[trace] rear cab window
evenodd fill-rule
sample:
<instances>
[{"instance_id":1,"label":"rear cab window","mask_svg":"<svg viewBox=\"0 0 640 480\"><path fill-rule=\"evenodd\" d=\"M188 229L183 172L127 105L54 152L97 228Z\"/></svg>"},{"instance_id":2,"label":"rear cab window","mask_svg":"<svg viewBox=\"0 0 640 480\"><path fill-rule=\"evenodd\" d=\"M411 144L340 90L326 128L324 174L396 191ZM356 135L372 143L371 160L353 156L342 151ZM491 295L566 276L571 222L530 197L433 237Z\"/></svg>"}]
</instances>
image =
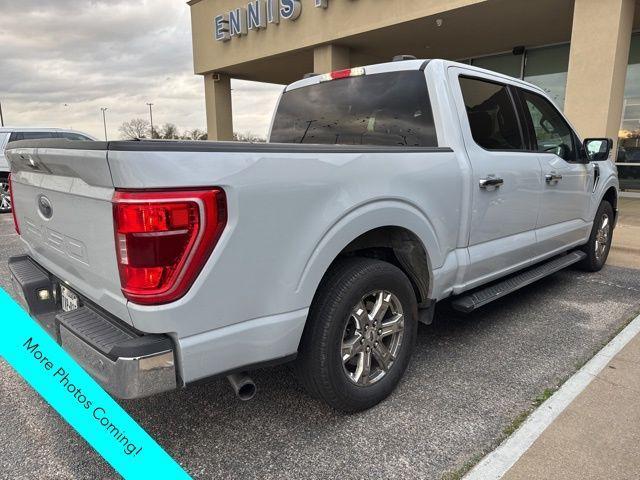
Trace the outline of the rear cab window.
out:
<instances>
[{"instance_id":1,"label":"rear cab window","mask_svg":"<svg viewBox=\"0 0 640 480\"><path fill-rule=\"evenodd\" d=\"M400 71L359 76L325 82L284 92L276 112L270 139L272 143L325 144L394 146L437 147L437 136L425 77L423 71Z\"/></svg>"}]
</instances>

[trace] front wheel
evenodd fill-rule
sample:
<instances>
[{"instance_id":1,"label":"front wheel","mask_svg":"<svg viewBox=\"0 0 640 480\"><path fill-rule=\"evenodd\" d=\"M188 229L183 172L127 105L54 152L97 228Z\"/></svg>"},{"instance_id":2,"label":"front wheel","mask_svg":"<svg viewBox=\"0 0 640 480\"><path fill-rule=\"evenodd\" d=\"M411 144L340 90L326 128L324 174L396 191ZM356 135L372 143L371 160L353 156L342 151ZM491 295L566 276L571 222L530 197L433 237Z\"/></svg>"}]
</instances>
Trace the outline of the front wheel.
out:
<instances>
[{"instance_id":1,"label":"front wheel","mask_svg":"<svg viewBox=\"0 0 640 480\"><path fill-rule=\"evenodd\" d=\"M414 291L406 275L398 268L387 262L363 258L350 258L339 261L322 282L311 307L296 366L299 380L309 393L341 411L354 412L372 407L388 396L398 384L409 362L415 342L417 327L417 306Z\"/></svg>"},{"instance_id":2,"label":"front wheel","mask_svg":"<svg viewBox=\"0 0 640 480\"><path fill-rule=\"evenodd\" d=\"M9 189L9 184L8 177L4 176L0 174L0 213L7 213L11 211L11 199Z\"/></svg>"},{"instance_id":3,"label":"front wheel","mask_svg":"<svg viewBox=\"0 0 640 480\"><path fill-rule=\"evenodd\" d=\"M614 214L612 206L608 201L604 200L600 205L597 211L589 240L587 244L581 248L587 255L585 259L580 262L579 267L587 271L595 272L601 270L606 262L610 250L613 234L613 228Z\"/></svg>"}]
</instances>

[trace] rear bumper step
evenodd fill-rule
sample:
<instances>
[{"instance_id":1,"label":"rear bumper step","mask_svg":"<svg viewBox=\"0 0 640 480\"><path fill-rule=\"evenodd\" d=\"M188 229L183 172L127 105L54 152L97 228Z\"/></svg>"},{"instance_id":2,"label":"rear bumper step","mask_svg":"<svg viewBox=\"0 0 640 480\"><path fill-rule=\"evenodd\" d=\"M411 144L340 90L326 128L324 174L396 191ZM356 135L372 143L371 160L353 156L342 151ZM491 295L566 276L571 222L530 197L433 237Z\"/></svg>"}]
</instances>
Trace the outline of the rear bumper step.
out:
<instances>
[{"instance_id":1,"label":"rear bumper step","mask_svg":"<svg viewBox=\"0 0 640 480\"><path fill-rule=\"evenodd\" d=\"M574 251L567 254L553 259L510 277L504 280L489 285L469 294L461 296L452 301L451 305L454 309L464 313L469 313L480 307L558 271L578 262L587 256L583 251Z\"/></svg>"},{"instance_id":2,"label":"rear bumper step","mask_svg":"<svg viewBox=\"0 0 640 480\"><path fill-rule=\"evenodd\" d=\"M73 358L107 390L116 397L126 399L139 398L174 389L177 385L173 344L170 338L164 335L143 335L123 325L80 298L84 305L75 310L64 312L61 307L59 282L27 256L9 258L9 265L14 289L24 307Z\"/></svg>"}]
</instances>

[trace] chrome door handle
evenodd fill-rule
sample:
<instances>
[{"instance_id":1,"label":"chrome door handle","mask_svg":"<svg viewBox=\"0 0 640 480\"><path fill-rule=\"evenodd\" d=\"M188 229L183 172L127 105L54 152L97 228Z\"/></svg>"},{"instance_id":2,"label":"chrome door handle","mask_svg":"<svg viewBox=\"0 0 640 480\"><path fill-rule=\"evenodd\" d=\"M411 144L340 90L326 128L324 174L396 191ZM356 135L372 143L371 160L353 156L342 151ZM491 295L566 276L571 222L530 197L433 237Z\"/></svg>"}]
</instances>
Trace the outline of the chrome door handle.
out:
<instances>
[{"instance_id":1,"label":"chrome door handle","mask_svg":"<svg viewBox=\"0 0 640 480\"><path fill-rule=\"evenodd\" d=\"M547 184L549 184L553 182L557 182L563 178L561 174L558 174L554 172L545 175L545 180Z\"/></svg>"},{"instance_id":2,"label":"chrome door handle","mask_svg":"<svg viewBox=\"0 0 640 480\"><path fill-rule=\"evenodd\" d=\"M504 180L494 175L489 175L485 178L481 178L479 181L479 185L481 189L497 188L504 184Z\"/></svg>"}]
</instances>

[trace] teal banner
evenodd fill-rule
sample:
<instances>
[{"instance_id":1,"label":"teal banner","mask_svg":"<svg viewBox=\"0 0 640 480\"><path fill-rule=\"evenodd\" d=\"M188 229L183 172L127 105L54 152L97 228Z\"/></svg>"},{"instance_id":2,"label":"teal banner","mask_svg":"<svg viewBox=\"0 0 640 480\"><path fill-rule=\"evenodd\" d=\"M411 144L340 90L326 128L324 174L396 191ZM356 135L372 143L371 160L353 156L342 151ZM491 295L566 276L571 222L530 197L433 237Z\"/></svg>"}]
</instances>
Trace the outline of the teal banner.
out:
<instances>
[{"instance_id":1,"label":"teal banner","mask_svg":"<svg viewBox=\"0 0 640 480\"><path fill-rule=\"evenodd\" d=\"M65 352L5 291L0 288L0 318L4 332L0 340L0 355L125 479L190 479L189 475L114 401L112 397Z\"/></svg>"}]
</instances>

